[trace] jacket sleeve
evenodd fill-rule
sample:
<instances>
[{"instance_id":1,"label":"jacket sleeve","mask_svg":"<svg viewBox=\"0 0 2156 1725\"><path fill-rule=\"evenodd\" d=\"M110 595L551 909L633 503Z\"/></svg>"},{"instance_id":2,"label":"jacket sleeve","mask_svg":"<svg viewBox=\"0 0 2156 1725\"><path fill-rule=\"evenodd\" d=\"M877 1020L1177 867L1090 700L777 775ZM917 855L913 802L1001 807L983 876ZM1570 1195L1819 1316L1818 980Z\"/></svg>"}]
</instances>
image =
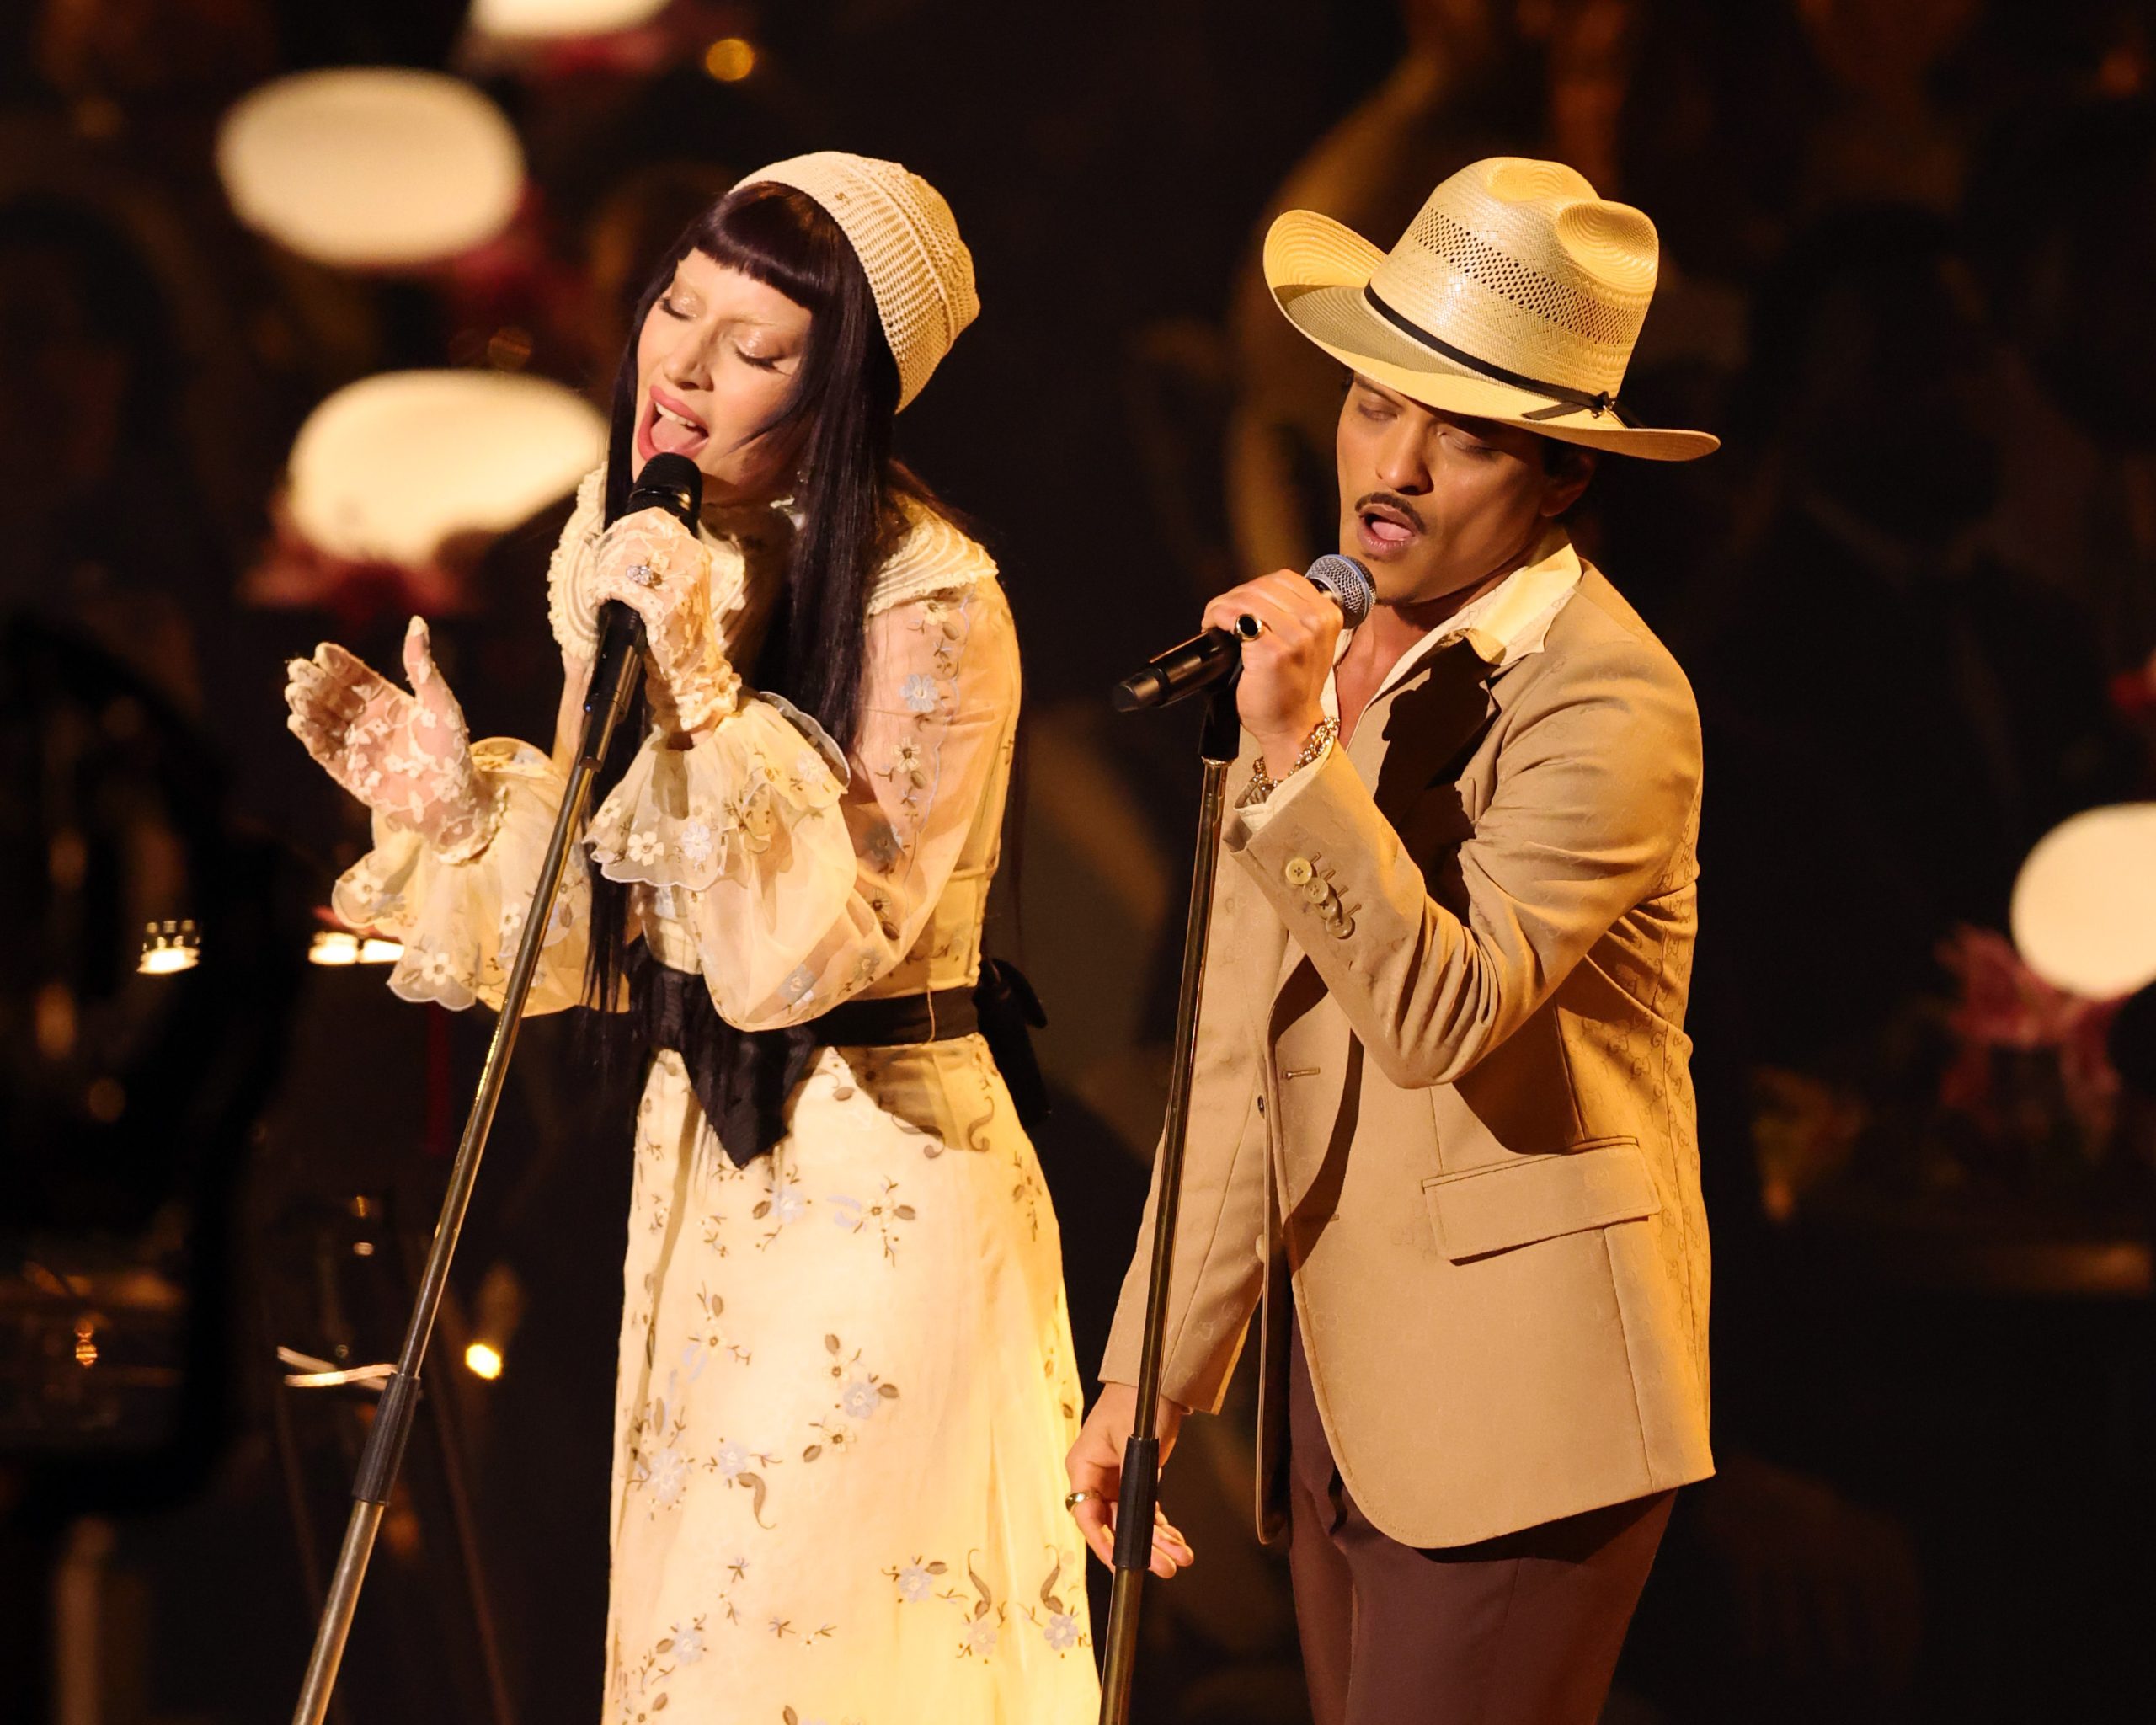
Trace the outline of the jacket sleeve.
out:
<instances>
[{"instance_id":1,"label":"jacket sleeve","mask_svg":"<svg viewBox=\"0 0 2156 1725\"><path fill-rule=\"evenodd\" d=\"M1542 677L1506 718L1492 797L1457 854L1468 914L1463 919L1439 903L1342 750L1273 797L1257 830L1230 815L1225 839L1246 877L1263 893L1316 968L1374 1061L1393 1084L1413 1087L1455 1082L1533 1015L1620 916L1654 895L1683 860L1683 839L1701 788L1699 721L1690 692L1673 663L1629 637L1574 652L1562 677ZM1330 880L1344 914L1330 921L1292 876L1309 874Z\"/></svg>"},{"instance_id":2,"label":"jacket sleeve","mask_svg":"<svg viewBox=\"0 0 2156 1725\"><path fill-rule=\"evenodd\" d=\"M1268 1140L1260 1103L1259 1029L1237 962L1236 904L1251 902L1229 857L1222 855L1214 895L1214 917L1196 1048L1191 1117L1172 1268L1163 1382L1165 1394L1186 1407L1217 1412L1262 1288ZM1136 1384L1161 1179L1157 1151L1153 1181L1100 1374L1104 1381Z\"/></svg>"}]
</instances>

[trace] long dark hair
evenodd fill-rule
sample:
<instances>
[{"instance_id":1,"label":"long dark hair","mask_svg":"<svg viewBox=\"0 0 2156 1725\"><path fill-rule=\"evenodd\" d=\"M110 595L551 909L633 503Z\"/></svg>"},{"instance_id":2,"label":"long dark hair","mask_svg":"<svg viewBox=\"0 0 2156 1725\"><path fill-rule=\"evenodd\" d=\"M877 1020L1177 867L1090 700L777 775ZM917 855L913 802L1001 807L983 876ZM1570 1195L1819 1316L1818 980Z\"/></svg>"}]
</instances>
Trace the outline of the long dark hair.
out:
<instances>
[{"instance_id":1,"label":"long dark hair","mask_svg":"<svg viewBox=\"0 0 2156 1725\"><path fill-rule=\"evenodd\" d=\"M787 398L759 435L798 449L802 477L794 494L800 522L760 656L746 678L752 686L782 696L816 719L842 747L851 748L857 730L870 580L903 527L902 499L940 505L890 452L900 382L865 274L846 237L819 205L795 189L765 181L734 190L690 225L660 262L637 302L611 395L606 492L608 520L619 515L632 486L639 337L682 258L696 250L778 291L813 313L807 344ZM594 873L587 1001L610 1007L616 999L626 937L627 890ZM648 717L641 695L620 728L600 777L601 788L617 781L641 742Z\"/></svg>"}]
</instances>

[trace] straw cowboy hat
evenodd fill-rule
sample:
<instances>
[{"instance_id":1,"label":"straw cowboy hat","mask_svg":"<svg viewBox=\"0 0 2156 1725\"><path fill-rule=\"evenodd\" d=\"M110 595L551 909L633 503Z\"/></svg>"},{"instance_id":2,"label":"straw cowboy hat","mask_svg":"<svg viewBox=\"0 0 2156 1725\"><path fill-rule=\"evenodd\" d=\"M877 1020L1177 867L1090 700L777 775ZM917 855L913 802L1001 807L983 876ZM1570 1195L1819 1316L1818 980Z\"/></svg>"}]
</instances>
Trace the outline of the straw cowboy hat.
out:
<instances>
[{"instance_id":1,"label":"straw cowboy hat","mask_svg":"<svg viewBox=\"0 0 2156 1725\"><path fill-rule=\"evenodd\" d=\"M1294 326L1326 352L1372 380L1437 410L1508 423L1568 443L1658 461L1690 460L1717 449L1720 440L1705 432L1640 426L1618 403L1618 393L1657 277L1657 242L1654 225L1637 209L1599 199L1583 176L1559 163L1498 157L1470 164L1440 184L1389 254L1337 222L1309 211L1289 211L1273 224L1264 245L1263 271L1278 304Z\"/></svg>"}]
</instances>

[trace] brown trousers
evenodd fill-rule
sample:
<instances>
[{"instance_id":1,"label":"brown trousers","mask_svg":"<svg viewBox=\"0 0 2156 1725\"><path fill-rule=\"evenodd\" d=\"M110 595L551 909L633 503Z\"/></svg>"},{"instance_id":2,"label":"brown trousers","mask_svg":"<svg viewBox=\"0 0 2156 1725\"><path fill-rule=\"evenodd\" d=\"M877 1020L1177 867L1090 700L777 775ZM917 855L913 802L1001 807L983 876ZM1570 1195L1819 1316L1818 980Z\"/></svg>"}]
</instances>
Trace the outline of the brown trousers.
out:
<instances>
[{"instance_id":1,"label":"brown trousers","mask_svg":"<svg viewBox=\"0 0 2156 1725\"><path fill-rule=\"evenodd\" d=\"M1299 1330L1291 1327L1289 1370L1290 1567L1305 1670L1315 1725L1593 1725L1605 1697L1622 1643L1670 1513L1673 1493L1666 1492L1465 1546L1424 1551L1394 1541L1371 1525L1342 1486L1316 1409Z\"/></svg>"}]
</instances>

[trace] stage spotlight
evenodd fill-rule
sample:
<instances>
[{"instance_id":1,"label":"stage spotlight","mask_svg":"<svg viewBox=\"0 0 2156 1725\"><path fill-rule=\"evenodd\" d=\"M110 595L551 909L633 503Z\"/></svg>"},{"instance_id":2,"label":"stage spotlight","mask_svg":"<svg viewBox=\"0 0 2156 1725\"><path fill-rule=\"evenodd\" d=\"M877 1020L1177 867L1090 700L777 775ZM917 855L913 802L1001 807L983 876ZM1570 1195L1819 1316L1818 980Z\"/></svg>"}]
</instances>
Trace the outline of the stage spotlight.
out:
<instances>
[{"instance_id":1,"label":"stage spotlight","mask_svg":"<svg viewBox=\"0 0 2156 1725\"><path fill-rule=\"evenodd\" d=\"M404 951L401 943L371 936L363 938L344 930L320 930L314 933L307 955L310 964L327 967L340 967L358 964L395 964Z\"/></svg>"},{"instance_id":2,"label":"stage spotlight","mask_svg":"<svg viewBox=\"0 0 2156 1725\"><path fill-rule=\"evenodd\" d=\"M2111 1000L2129 995L2156 980L2156 803L2101 807L2070 817L2038 842L2024 864L2014 888L2010 915L2014 942L2031 970L2053 986L2091 1000Z\"/></svg>"},{"instance_id":3,"label":"stage spotlight","mask_svg":"<svg viewBox=\"0 0 2156 1725\"><path fill-rule=\"evenodd\" d=\"M243 222L301 255L339 268L408 270L442 262L492 239L510 223L524 194L524 161L515 130L484 93L458 79L430 71L397 68L341 68L301 73L276 80L243 96L223 118L216 143L217 169L233 210Z\"/></svg>"},{"instance_id":4,"label":"stage spotlight","mask_svg":"<svg viewBox=\"0 0 2156 1725\"><path fill-rule=\"evenodd\" d=\"M457 535L501 533L569 492L601 457L606 431L602 417L575 392L540 377L474 371L417 371L380 374L345 387L321 403L302 425L290 455L286 505L293 527L318 550L345 558L408 567L426 564Z\"/></svg>"},{"instance_id":5,"label":"stage spotlight","mask_svg":"<svg viewBox=\"0 0 2156 1725\"><path fill-rule=\"evenodd\" d=\"M501 1375L504 1367L504 1359L499 1351L486 1343L476 1341L467 1346L464 1357L465 1365L473 1375L485 1381L494 1381Z\"/></svg>"}]
</instances>

